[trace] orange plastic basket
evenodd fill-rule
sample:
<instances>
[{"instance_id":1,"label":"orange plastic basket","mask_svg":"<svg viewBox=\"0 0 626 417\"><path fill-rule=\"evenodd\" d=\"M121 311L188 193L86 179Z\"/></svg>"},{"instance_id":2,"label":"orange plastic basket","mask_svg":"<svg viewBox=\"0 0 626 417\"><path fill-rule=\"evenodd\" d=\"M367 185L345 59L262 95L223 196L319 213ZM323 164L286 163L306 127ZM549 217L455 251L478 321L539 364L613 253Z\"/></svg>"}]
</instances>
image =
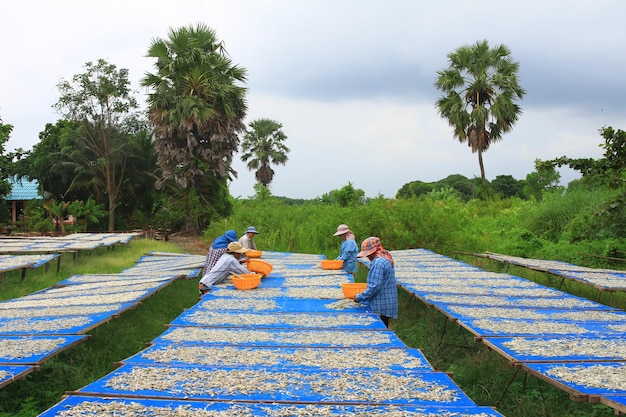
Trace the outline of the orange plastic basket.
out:
<instances>
[{"instance_id":1,"label":"orange plastic basket","mask_svg":"<svg viewBox=\"0 0 626 417\"><path fill-rule=\"evenodd\" d=\"M268 276L273 269L272 265L264 261L256 259L250 259L247 263L246 267L249 271L261 274L264 277Z\"/></svg>"},{"instance_id":2,"label":"orange plastic basket","mask_svg":"<svg viewBox=\"0 0 626 417\"><path fill-rule=\"evenodd\" d=\"M237 289L242 290L248 290L256 288L260 285L261 279L261 274L240 274L237 276L231 276L233 283Z\"/></svg>"},{"instance_id":3,"label":"orange plastic basket","mask_svg":"<svg viewBox=\"0 0 626 417\"><path fill-rule=\"evenodd\" d=\"M367 288L367 283L342 283L341 286L343 293L346 298L354 298L355 296L363 291Z\"/></svg>"},{"instance_id":4,"label":"orange plastic basket","mask_svg":"<svg viewBox=\"0 0 626 417\"><path fill-rule=\"evenodd\" d=\"M342 268L343 266L343 260L323 260L322 259L321 264L322 269L329 270L338 270Z\"/></svg>"},{"instance_id":5,"label":"orange plastic basket","mask_svg":"<svg viewBox=\"0 0 626 417\"><path fill-rule=\"evenodd\" d=\"M254 250L249 250L246 254L247 257L252 259L253 258L260 258L262 255L262 251Z\"/></svg>"}]
</instances>

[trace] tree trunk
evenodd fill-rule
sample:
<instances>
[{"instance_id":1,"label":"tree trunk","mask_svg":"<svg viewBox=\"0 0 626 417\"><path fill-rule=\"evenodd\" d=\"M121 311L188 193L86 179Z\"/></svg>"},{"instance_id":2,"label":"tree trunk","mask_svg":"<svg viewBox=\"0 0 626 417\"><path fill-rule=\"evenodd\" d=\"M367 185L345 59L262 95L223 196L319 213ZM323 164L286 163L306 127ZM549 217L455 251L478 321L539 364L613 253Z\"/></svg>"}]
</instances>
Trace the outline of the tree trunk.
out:
<instances>
[{"instance_id":1,"label":"tree trunk","mask_svg":"<svg viewBox=\"0 0 626 417\"><path fill-rule=\"evenodd\" d=\"M108 232L114 232L115 230L115 208L116 202L114 196L113 198L109 192L109 206L108 227Z\"/></svg>"},{"instance_id":2,"label":"tree trunk","mask_svg":"<svg viewBox=\"0 0 626 417\"><path fill-rule=\"evenodd\" d=\"M481 172L482 186L485 191L486 188L486 180L485 173L482 156L482 151L479 147L478 152L478 156L480 171Z\"/></svg>"}]
</instances>

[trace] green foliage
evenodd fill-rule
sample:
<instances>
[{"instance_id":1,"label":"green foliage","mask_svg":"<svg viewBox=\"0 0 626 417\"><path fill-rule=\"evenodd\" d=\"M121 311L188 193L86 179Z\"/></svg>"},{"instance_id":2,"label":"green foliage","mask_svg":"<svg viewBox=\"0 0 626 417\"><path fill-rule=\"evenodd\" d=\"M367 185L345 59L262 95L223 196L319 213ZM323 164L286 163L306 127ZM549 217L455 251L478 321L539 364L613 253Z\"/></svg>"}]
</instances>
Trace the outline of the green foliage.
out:
<instances>
[{"instance_id":1,"label":"green foliage","mask_svg":"<svg viewBox=\"0 0 626 417\"><path fill-rule=\"evenodd\" d=\"M498 175L490 184L492 189L497 196L501 198L511 198L516 197L523 198L523 193L524 181L519 181L509 175Z\"/></svg>"},{"instance_id":2,"label":"green foliage","mask_svg":"<svg viewBox=\"0 0 626 417\"><path fill-rule=\"evenodd\" d=\"M522 111L521 107L515 102L525 96L525 91L519 84L518 76L519 64L513 60L509 49L502 44L491 48L486 39L471 45L462 46L448 54L448 68L438 71L435 85L442 93L442 97L437 100L436 105L439 114L446 119L453 130L454 137L471 147L473 153L478 153L483 188L486 188L486 179L483 164L482 153L488 150L491 144L502 139L503 134L511 130Z\"/></svg>"},{"instance_id":3,"label":"green foliage","mask_svg":"<svg viewBox=\"0 0 626 417\"><path fill-rule=\"evenodd\" d=\"M321 197L321 201L326 204L337 204L344 207L359 205L365 203L365 193L363 190L354 188L354 187L350 181L347 185L338 190L333 190Z\"/></svg>"},{"instance_id":4,"label":"green foliage","mask_svg":"<svg viewBox=\"0 0 626 417\"><path fill-rule=\"evenodd\" d=\"M0 206L5 207L5 196L11 192L11 186L8 180L11 174L11 168L13 156L9 155L5 155L5 143L9 140L13 127L11 124L2 124L2 120L0 117ZM6 222L11 218L7 210L0 210L0 223Z\"/></svg>"},{"instance_id":5,"label":"green foliage","mask_svg":"<svg viewBox=\"0 0 626 417\"><path fill-rule=\"evenodd\" d=\"M539 201L542 199L545 193L562 192L564 188L560 186L560 175L553 166L543 164L541 160L537 159L535 162L535 171L527 175L523 185L524 195L528 198L533 198Z\"/></svg>"},{"instance_id":6,"label":"green foliage","mask_svg":"<svg viewBox=\"0 0 626 417\"><path fill-rule=\"evenodd\" d=\"M428 183L420 181L412 181L412 182L405 184L400 188L396 194L396 198L404 198L406 199L414 197L418 197L422 195L426 194L433 190L433 183Z\"/></svg>"},{"instance_id":7,"label":"green foliage","mask_svg":"<svg viewBox=\"0 0 626 417\"><path fill-rule=\"evenodd\" d=\"M282 130L282 124L271 119L261 118L253 121L249 123L250 130L246 131L241 145L242 151L241 160L247 163L248 170L255 170L255 177L258 182L267 187L272 181L274 177L274 172L270 165L275 164L280 164L284 165L288 159L287 155L290 151L284 143L287 137Z\"/></svg>"},{"instance_id":8,"label":"green foliage","mask_svg":"<svg viewBox=\"0 0 626 417\"><path fill-rule=\"evenodd\" d=\"M227 181L231 175L236 175L231 166L233 155L237 150L239 142L238 134L245 130L244 120L247 110L245 98L246 89L239 84L246 82L246 70L232 63L222 42L218 40L214 30L202 24L169 30L167 39L153 39L146 56L154 59L156 72L148 74L142 79L142 85L148 88L149 122L154 129L157 160L160 171L159 188L172 187L178 195L195 189L198 196L206 206L212 206L214 212L222 214L226 212L229 204L228 193L223 193L222 181ZM191 233L198 233L193 228L196 223L208 223L211 217L204 217L197 222L188 211L183 226ZM193 205L187 204L187 208L191 209Z\"/></svg>"},{"instance_id":9,"label":"green foliage","mask_svg":"<svg viewBox=\"0 0 626 417\"><path fill-rule=\"evenodd\" d=\"M89 62L85 64L85 72L74 76L71 81L62 81L58 85L61 96L55 106L68 120L78 123L78 131L68 158L57 162L72 170L71 180L68 190L89 190L98 202L105 202L108 210L108 231L115 231L115 213L123 184L127 182L126 169L133 165L134 158L140 158L132 144L132 136L137 133L137 126L143 126L134 112L138 105L130 88L127 69L120 69L100 58L96 64ZM67 155L67 149L60 149Z\"/></svg>"},{"instance_id":10,"label":"green foliage","mask_svg":"<svg viewBox=\"0 0 626 417\"><path fill-rule=\"evenodd\" d=\"M271 192L267 186L260 182L257 182L253 187L255 194L254 198L260 201L264 201L270 198L271 196Z\"/></svg>"}]
</instances>

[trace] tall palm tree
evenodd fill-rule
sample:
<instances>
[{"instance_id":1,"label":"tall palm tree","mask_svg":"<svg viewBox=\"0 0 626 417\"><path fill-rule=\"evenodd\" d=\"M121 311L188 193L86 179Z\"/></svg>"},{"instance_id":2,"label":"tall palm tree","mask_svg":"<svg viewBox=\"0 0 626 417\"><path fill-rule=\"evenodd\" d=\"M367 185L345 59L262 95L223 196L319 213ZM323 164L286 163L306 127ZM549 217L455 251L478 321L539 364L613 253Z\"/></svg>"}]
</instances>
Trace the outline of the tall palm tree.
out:
<instances>
[{"instance_id":1,"label":"tall palm tree","mask_svg":"<svg viewBox=\"0 0 626 417\"><path fill-rule=\"evenodd\" d=\"M250 130L245 133L242 145L242 149L243 153L241 157L242 161L247 163L248 170L256 170L255 178L266 187L272 182L275 173L269 164L280 164L284 165L288 159L287 154L290 150L283 143L287 138L282 129L282 124L270 119L260 118L249 123Z\"/></svg>"},{"instance_id":2,"label":"tall palm tree","mask_svg":"<svg viewBox=\"0 0 626 417\"><path fill-rule=\"evenodd\" d=\"M195 188L199 197L209 206L210 190L201 189L203 184L215 182L205 177L212 177L225 181L238 174L231 168L232 158L239 145L239 133L245 130L244 120L247 110L245 97L246 89L239 84L246 82L246 70L233 64L214 31L205 24L169 30L167 39L153 39L147 56L155 59L156 73L146 75L141 84L151 90L148 97L150 122L155 132L155 147L158 157L157 161L162 173L156 186L162 187L166 185L175 186L178 191ZM189 211L186 226L191 226L192 219Z\"/></svg>"},{"instance_id":3,"label":"tall palm tree","mask_svg":"<svg viewBox=\"0 0 626 417\"><path fill-rule=\"evenodd\" d=\"M434 84L444 95L436 101L436 106L440 115L446 118L453 129L453 134L461 143L466 142L478 156L483 188L487 187L482 155L492 143L501 140L503 134L511 130L523 110L514 102L522 98L526 91L519 86L518 77L519 64L511 59L509 49L505 46L501 45L490 48L487 41L483 40L469 46L463 46L448 54L448 68L437 72L438 76Z\"/></svg>"}]
</instances>

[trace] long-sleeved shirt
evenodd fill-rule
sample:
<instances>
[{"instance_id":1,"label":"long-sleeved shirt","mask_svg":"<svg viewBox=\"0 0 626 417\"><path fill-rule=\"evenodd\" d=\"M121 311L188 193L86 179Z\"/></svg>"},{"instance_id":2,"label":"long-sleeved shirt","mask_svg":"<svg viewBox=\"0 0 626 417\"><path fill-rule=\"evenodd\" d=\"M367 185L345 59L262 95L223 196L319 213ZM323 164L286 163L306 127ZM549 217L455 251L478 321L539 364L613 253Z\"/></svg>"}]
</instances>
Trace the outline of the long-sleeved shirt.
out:
<instances>
[{"instance_id":1,"label":"long-sleeved shirt","mask_svg":"<svg viewBox=\"0 0 626 417\"><path fill-rule=\"evenodd\" d=\"M362 292L356 295L354 301L368 305L374 313L391 318L398 318L398 299L395 275L394 269L389 260L380 256L375 258L371 261L367 281L367 288Z\"/></svg>"},{"instance_id":2,"label":"long-sleeved shirt","mask_svg":"<svg viewBox=\"0 0 626 417\"><path fill-rule=\"evenodd\" d=\"M339 256L335 259L339 260L343 260L343 268L346 272L353 273L357 273L358 267L356 261L356 255L358 254L359 250L358 246L355 240L351 239L347 239L342 242Z\"/></svg>"},{"instance_id":3,"label":"long-sleeved shirt","mask_svg":"<svg viewBox=\"0 0 626 417\"><path fill-rule=\"evenodd\" d=\"M226 280L232 273L240 274L250 274L251 272L242 265L240 263L231 253L224 253L210 271L201 278L200 283L205 285L208 287L219 284Z\"/></svg>"},{"instance_id":4,"label":"long-sleeved shirt","mask_svg":"<svg viewBox=\"0 0 626 417\"><path fill-rule=\"evenodd\" d=\"M239 240L239 243L245 248L255 250L257 249L253 238L252 238L246 233L244 233Z\"/></svg>"}]
</instances>

